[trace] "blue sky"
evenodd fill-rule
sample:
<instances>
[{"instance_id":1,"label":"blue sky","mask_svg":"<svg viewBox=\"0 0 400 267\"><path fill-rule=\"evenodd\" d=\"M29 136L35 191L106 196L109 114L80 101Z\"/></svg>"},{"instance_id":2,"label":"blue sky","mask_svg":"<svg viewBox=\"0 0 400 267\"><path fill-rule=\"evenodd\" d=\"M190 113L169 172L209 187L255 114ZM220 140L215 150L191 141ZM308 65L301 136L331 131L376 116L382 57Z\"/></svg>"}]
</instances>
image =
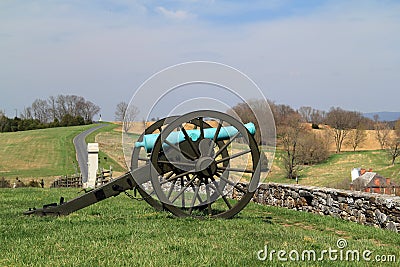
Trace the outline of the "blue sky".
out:
<instances>
[{"instance_id":1,"label":"blue sky","mask_svg":"<svg viewBox=\"0 0 400 267\"><path fill-rule=\"evenodd\" d=\"M14 1L2 0L0 4L0 108L10 116L15 115L15 109L20 111L37 99L59 94L75 94L83 96L101 106L104 119L112 120L116 104L121 101L129 101L135 91L149 76L166 67L183 62L195 60L210 60L230 65L244 72L258 84L267 98L295 107L306 106L327 110L333 106L365 112L380 111L399 111L398 107L400 76L400 1L285 1L195 1L144 1L122 0L96 1ZM149 101L156 97L149 92Z\"/></svg>"}]
</instances>

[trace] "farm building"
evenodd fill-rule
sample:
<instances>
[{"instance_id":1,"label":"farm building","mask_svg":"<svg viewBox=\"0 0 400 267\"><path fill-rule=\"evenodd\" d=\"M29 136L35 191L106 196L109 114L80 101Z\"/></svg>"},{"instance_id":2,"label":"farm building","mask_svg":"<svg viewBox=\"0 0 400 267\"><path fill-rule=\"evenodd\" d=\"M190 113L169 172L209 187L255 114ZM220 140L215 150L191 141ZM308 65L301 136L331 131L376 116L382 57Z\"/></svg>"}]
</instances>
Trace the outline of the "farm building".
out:
<instances>
[{"instance_id":1,"label":"farm building","mask_svg":"<svg viewBox=\"0 0 400 267\"><path fill-rule=\"evenodd\" d=\"M351 190L354 190L374 193L387 194L393 194L400 195L400 189L398 185L392 182L390 178L386 178L374 172L370 168L367 172L365 169L356 168L351 171L352 177L352 181L350 185Z\"/></svg>"}]
</instances>

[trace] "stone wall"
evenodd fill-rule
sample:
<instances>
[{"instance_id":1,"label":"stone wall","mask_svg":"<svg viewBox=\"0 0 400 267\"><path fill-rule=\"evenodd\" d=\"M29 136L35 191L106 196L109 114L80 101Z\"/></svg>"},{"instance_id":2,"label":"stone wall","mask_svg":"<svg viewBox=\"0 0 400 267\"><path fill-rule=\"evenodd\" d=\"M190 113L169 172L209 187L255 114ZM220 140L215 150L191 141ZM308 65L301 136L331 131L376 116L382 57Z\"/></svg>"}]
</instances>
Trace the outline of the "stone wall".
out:
<instances>
[{"instance_id":1,"label":"stone wall","mask_svg":"<svg viewBox=\"0 0 400 267\"><path fill-rule=\"evenodd\" d=\"M389 195L334 189L309 186L269 183L260 185L255 194L253 200L258 203L268 205L283 207L290 209L315 213L322 215L328 215L350 221L372 226L384 228L398 232L400 231L400 197ZM240 197L240 191L234 190L232 197L236 198ZM245 183L240 185L246 187Z\"/></svg>"}]
</instances>

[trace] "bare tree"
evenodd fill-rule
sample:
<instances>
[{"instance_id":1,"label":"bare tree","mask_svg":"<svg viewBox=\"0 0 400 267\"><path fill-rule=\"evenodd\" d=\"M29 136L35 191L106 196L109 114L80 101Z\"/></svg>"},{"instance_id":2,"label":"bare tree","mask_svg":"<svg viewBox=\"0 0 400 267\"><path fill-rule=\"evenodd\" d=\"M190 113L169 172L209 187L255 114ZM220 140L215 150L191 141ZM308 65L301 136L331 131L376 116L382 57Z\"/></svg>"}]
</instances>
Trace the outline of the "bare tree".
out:
<instances>
[{"instance_id":1,"label":"bare tree","mask_svg":"<svg viewBox=\"0 0 400 267\"><path fill-rule=\"evenodd\" d=\"M357 127L349 132L348 139L346 140L346 144L351 146L353 149L353 151L356 151L357 147L358 147L366 140L367 134L366 136L366 131L363 126L362 124Z\"/></svg>"},{"instance_id":2,"label":"bare tree","mask_svg":"<svg viewBox=\"0 0 400 267\"><path fill-rule=\"evenodd\" d=\"M117 104L117 105L115 113L115 119L118 121L123 122L123 131L128 133L129 129L133 126L134 121L136 117L139 113L139 109L135 106L134 105L128 106L129 105L125 102L121 102Z\"/></svg>"},{"instance_id":3,"label":"bare tree","mask_svg":"<svg viewBox=\"0 0 400 267\"><path fill-rule=\"evenodd\" d=\"M398 157L400 156L400 119L398 119L395 123L395 131L392 137L390 137L387 143L387 151L388 153L391 158L391 164L394 165L397 158Z\"/></svg>"},{"instance_id":4,"label":"bare tree","mask_svg":"<svg viewBox=\"0 0 400 267\"><path fill-rule=\"evenodd\" d=\"M330 131L334 139L336 148L336 153L340 153L343 143L346 138L352 129L356 127L360 122L362 120L362 116L360 112L347 111L340 108L336 108L332 107L326 116L326 123L331 127Z\"/></svg>"},{"instance_id":5,"label":"bare tree","mask_svg":"<svg viewBox=\"0 0 400 267\"><path fill-rule=\"evenodd\" d=\"M292 179L297 177L300 165L300 155L298 150L299 146L300 135L305 130L301 122L301 117L297 114L287 118L285 122L279 125L278 130L278 136L283 146L283 158L286 175L287 178Z\"/></svg>"},{"instance_id":6,"label":"bare tree","mask_svg":"<svg viewBox=\"0 0 400 267\"><path fill-rule=\"evenodd\" d=\"M274 116L275 120L275 122L277 126L281 124L286 124L286 120L290 117L294 116L298 116L298 114L294 109L287 105L280 104L276 104L272 102L272 105L270 104L272 112Z\"/></svg>"},{"instance_id":7,"label":"bare tree","mask_svg":"<svg viewBox=\"0 0 400 267\"><path fill-rule=\"evenodd\" d=\"M123 122L124 120L125 114L128 107L128 104L125 102L120 102L119 104L118 102L115 113L115 117L116 121Z\"/></svg>"},{"instance_id":8,"label":"bare tree","mask_svg":"<svg viewBox=\"0 0 400 267\"><path fill-rule=\"evenodd\" d=\"M258 99L256 100L248 100L247 102L243 102L236 105L227 111L228 114L234 117L238 117L243 123L251 122L255 124L256 130L255 139L258 144L270 144L274 143L274 140L268 140L268 138L275 135L275 129L273 119L273 117L268 115L267 111L274 104L269 103L262 99ZM261 136L261 132L266 135L267 136ZM258 114L257 119L255 113ZM260 116L261 113L265 116Z\"/></svg>"},{"instance_id":9,"label":"bare tree","mask_svg":"<svg viewBox=\"0 0 400 267\"><path fill-rule=\"evenodd\" d=\"M86 123L90 123L93 119L94 116L100 112L100 107L96 105L90 101L86 101L84 97L73 95L59 95L55 97L51 96L47 99L46 107L47 105L47 115L49 119L61 121L66 115L74 117L82 117Z\"/></svg>"},{"instance_id":10,"label":"bare tree","mask_svg":"<svg viewBox=\"0 0 400 267\"><path fill-rule=\"evenodd\" d=\"M376 139L379 143L381 147L381 149L384 149L386 146L388 142L389 136L391 131L390 127L388 123L379 121L379 117L378 115L374 115L374 123L375 137Z\"/></svg>"},{"instance_id":11,"label":"bare tree","mask_svg":"<svg viewBox=\"0 0 400 267\"><path fill-rule=\"evenodd\" d=\"M299 162L304 165L312 165L321 162L325 160L329 157L329 143L327 138L318 134L318 135L310 131L305 131L300 134L298 150L299 158Z\"/></svg>"},{"instance_id":12,"label":"bare tree","mask_svg":"<svg viewBox=\"0 0 400 267\"><path fill-rule=\"evenodd\" d=\"M54 96L50 96L47 101L48 102L49 110L50 115L49 113L49 115L53 122L56 120L57 116L57 115L56 98Z\"/></svg>"},{"instance_id":13,"label":"bare tree","mask_svg":"<svg viewBox=\"0 0 400 267\"><path fill-rule=\"evenodd\" d=\"M100 107L89 101L84 101L81 108L82 116L85 120L87 123L93 121L93 117L100 112Z\"/></svg>"},{"instance_id":14,"label":"bare tree","mask_svg":"<svg viewBox=\"0 0 400 267\"><path fill-rule=\"evenodd\" d=\"M32 104L32 110L33 116L34 118L39 120L42 123L47 123L49 118L48 116L48 112L49 108L46 101L41 99L36 99Z\"/></svg>"},{"instance_id":15,"label":"bare tree","mask_svg":"<svg viewBox=\"0 0 400 267\"><path fill-rule=\"evenodd\" d=\"M298 113L301 115L305 122L312 123L313 127L314 128L318 128L318 125L322 123L324 121L326 114L326 112L324 111L318 110L308 106L303 106L298 109Z\"/></svg>"},{"instance_id":16,"label":"bare tree","mask_svg":"<svg viewBox=\"0 0 400 267\"><path fill-rule=\"evenodd\" d=\"M20 115L21 119L33 119L32 112L32 108L30 107L25 107L23 111Z\"/></svg>"},{"instance_id":17,"label":"bare tree","mask_svg":"<svg viewBox=\"0 0 400 267\"><path fill-rule=\"evenodd\" d=\"M395 128L395 134L398 136L396 137L400 137L400 119L398 119L395 123L394 130Z\"/></svg>"},{"instance_id":18,"label":"bare tree","mask_svg":"<svg viewBox=\"0 0 400 267\"><path fill-rule=\"evenodd\" d=\"M394 165L397 158L398 157L400 156L400 137L396 136L388 139L387 144L387 151L389 155L391 158L391 164Z\"/></svg>"},{"instance_id":19,"label":"bare tree","mask_svg":"<svg viewBox=\"0 0 400 267\"><path fill-rule=\"evenodd\" d=\"M310 114L310 119L312 124L318 125L324 122L324 121L326 117L326 112L321 110L313 109L311 115Z\"/></svg>"},{"instance_id":20,"label":"bare tree","mask_svg":"<svg viewBox=\"0 0 400 267\"><path fill-rule=\"evenodd\" d=\"M256 141L259 144L261 142L260 137L259 124L255 117L255 116L248 102L241 102L243 103L239 103L227 111L227 115L228 114L240 120L245 123L252 122L255 124L256 129L256 133L255 137Z\"/></svg>"},{"instance_id":21,"label":"bare tree","mask_svg":"<svg viewBox=\"0 0 400 267\"><path fill-rule=\"evenodd\" d=\"M313 111L312 107L307 106L303 106L298 109L298 112L304 120L304 121L309 123L310 121L311 123L311 116L313 112Z\"/></svg>"}]
</instances>

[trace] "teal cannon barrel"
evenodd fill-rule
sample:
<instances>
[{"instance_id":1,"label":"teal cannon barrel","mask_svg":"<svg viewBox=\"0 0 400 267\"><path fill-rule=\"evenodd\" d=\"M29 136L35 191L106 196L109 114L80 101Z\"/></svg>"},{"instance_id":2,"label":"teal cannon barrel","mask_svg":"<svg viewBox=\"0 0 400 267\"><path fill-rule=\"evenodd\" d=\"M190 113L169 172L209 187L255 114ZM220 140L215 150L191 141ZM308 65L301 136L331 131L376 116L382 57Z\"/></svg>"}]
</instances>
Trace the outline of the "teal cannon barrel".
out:
<instances>
[{"instance_id":1,"label":"teal cannon barrel","mask_svg":"<svg viewBox=\"0 0 400 267\"><path fill-rule=\"evenodd\" d=\"M143 136L143 142L136 142L135 145L136 148L143 147L146 149L147 153L151 152L157 139L160 134L148 134ZM229 139L238 133L238 130L232 126L226 127L221 127L217 137L217 141ZM185 136L182 131L179 131L170 133L167 139L170 143L175 144L179 143L185 140ZM204 128L204 138L213 140L217 128ZM194 142L198 140L201 134L199 130L195 129L193 130L186 130L187 134ZM251 122L244 125L246 127L250 134L254 135L256 131L255 125Z\"/></svg>"}]
</instances>

